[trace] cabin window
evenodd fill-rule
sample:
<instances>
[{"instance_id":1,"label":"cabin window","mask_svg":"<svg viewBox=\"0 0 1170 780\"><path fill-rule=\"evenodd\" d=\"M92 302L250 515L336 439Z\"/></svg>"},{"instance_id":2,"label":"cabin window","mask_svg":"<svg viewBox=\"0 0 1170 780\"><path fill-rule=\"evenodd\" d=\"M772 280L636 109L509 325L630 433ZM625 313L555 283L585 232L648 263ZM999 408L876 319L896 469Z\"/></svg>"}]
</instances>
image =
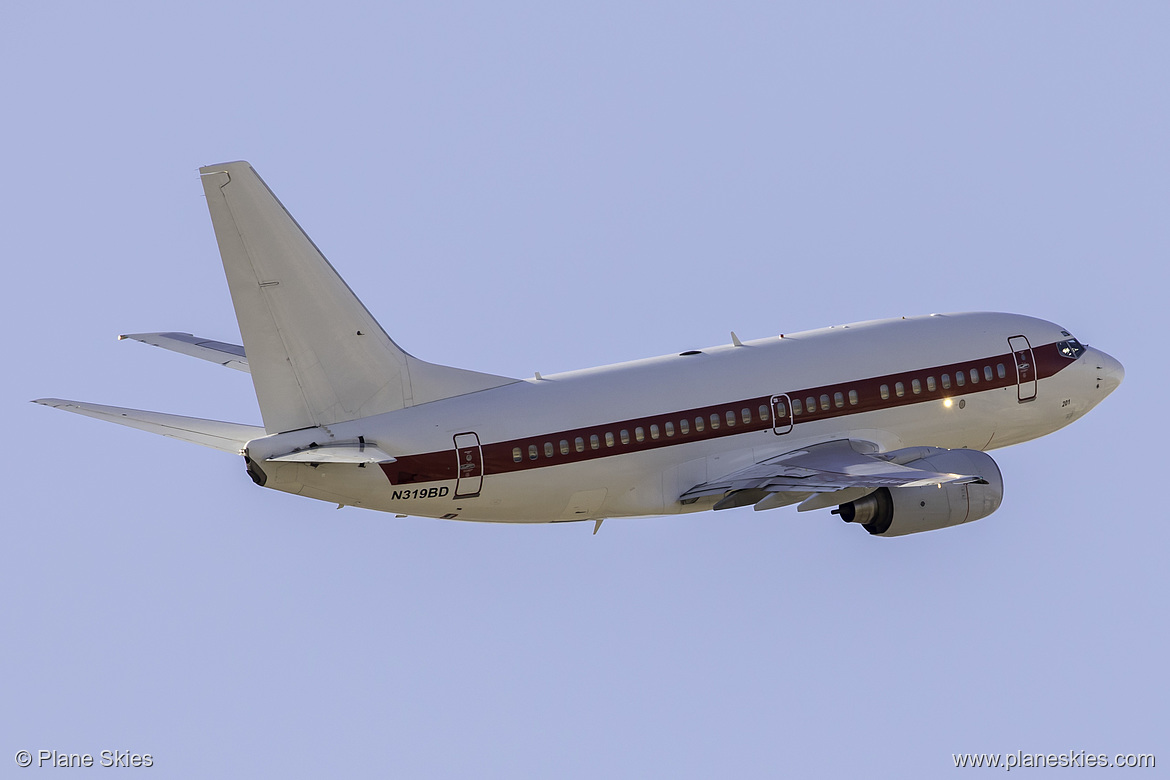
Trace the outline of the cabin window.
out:
<instances>
[{"instance_id":1,"label":"cabin window","mask_svg":"<svg viewBox=\"0 0 1170 780\"><path fill-rule=\"evenodd\" d=\"M859 401L858 393L855 389L851 389L848 393L849 403L854 406L858 405Z\"/></svg>"},{"instance_id":2,"label":"cabin window","mask_svg":"<svg viewBox=\"0 0 1170 780\"><path fill-rule=\"evenodd\" d=\"M615 438L613 432L605 432L605 442L607 447L613 447L615 444Z\"/></svg>"},{"instance_id":3,"label":"cabin window","mask_svg":"<svg viewBox=\"0 0 1170 780\"><path fill-rule=\"evenodd\" d=\"M579 453L585 451L585 445L583 437L576 437L574 442L575 446L575 450Z\"/></svg>"},{"instance_id":4,"label":"cabin window","mask_svg":"<svg viewBox=\"0 0 1170 780\"><path fill-rule=\"evenodd\" d=\"M972 368L969 372L970 378L972 384L977 384L979 381L979 373L977 369Z\"/></svg>"},{"instance_id":5,"label":"cabin window","mask_svg":"<svg viewBox=\"0 0 1170 780\"><path fill-rule=\"evenodd\" d=\"M546 442L544 445L544 453L546 458L552 458L554 455L554 446L552 442Z\"/></svg>"},{"instance_id":6,"label":"cabin window","mask_svg":"<svg viewBox=\"0 0 1170 780\"><path fill-rule=\"evenodd\" d=\"M889 387L887 384L882 384L880 387L880 395L883 400L888 400L890 396Z\"/></svg>"},{"instance_id":7,"label":"cabin window","mask_svg":"<svg viewBox=\"0 0 1170 780\"><path fill-rule=\"evenodd\" d=\"M522 461L523 459L521 448L517 446L513 448L513 460L518 463Z\"/></svg>"},{"instance_id":8,"label":"cabin window","mask_svg":"<svg viewBox=\"0 0 1170 780\"><path fill-rule=\"evenodd\" d=\"M796 398L791 401L793 413L794 416L799 415L803 413L802 401L798 398Z\"/></svg>"},{"instance_id":9,"label":"cabin window","mask_svg":"<svg viewBox=\"0 0 1170 780\"><path fill-rule=\"evenodd\" d=\"M775 399L777 418L786 418L788 415L787 409L783 399ZM762 421L767 422L769 418L763 414L767 407L761 406L760 411Z\"/></svg>"},{"instance_id":10,"label":"cabin window","mask_svg":"<svg viewBox=\"0 0 1170 780\"><path fill-rule=\"evenodd\" d=\"M531 443L528 448L528 456L530 460L536 460L539 456L537 445Z\"/></svg>"},{"instance_id":11,"label":"cabin window","mask_svg":"<svg viewBox=\"0 0 1170 780\"><path fill-rule=\"evenodd\" d=\"M1000 379L1006 378L1006 372L1005 367L1003 363L999 363L997 366L997 374Z\"/></svg>"},{"instance_id":12,"label":"cabin window","mask_svg":"<svg viewBox=\"0 0 1170 780\"><path fill-rule=\"evenodd\" d=\"M828 394L822 394L820 397L820 406L823 411L828 411L830 407L830 400Z\"/></svg>"},{"instance_id":13,"label":"cabin window","mask_svg":"<svg viewBox=\"0 0 1170 780\"><path fill-rule=\"evenodd\" d=\"M718 413L712 413L710 416L710 425L712 430L717 430L720 426L720 418Z\"/></svg>"},{"instance_id":14,"label":"cabin window","mask_svg":"<svg viewBox=\"0 0 1170 780\"><path fill-rule=\"evenodd\" d=\"M568 455L570 451L570 446L568 440L560 440L560 454L564 455Z\"/></svg>"},{"instance_id":15,"label":"cabin window","mask_svg":"<svg viewBox=\"0 0 1170 780\"><path fill-rule=\"evenodd\" d=\"M808 413L813 414L816 410L816 400L813 396L806 397L806 406Z\"/></svg>"},{"instance_id":16,"label":"cabin window","mask_svg":"<svg viewBox=\"0 0 1170 780\"><path fill-rule=\"evenodd\" d=\"M768 407L762 404L759 408L759 412L760 420L765 423L770 420L770 415ZM786 412L783 401L777 401L777 411L780 416L786 416Z\"/></svg>"},{"instance_id":17,"label":"cabin window","mask_svg":"<svg viewBox=\"0 0 1170 780\"><path fill-rule=\"evenodd\" d=\"M659 426L656 424L651 424L650 427L650 436L652 440L656 440L660 437Z\"/></svg>"},{"instance_id":18,"label":"cabin window","mask_svg":"<svg viewBox=\"0 0 1170 780\"><path fill-rule=\"evenodd\" d=\"M966 382L965 373L961 370L956 372L955 380L958 387L963 387Z\"/></svg>"},{"instance_id":19,"label":"cabin window","mask_svg":"<svg viewBox=\"0 0 1170 780\"><path fill-rule=\"evenodd\" d=\"M912 380L912 392L915 394L920 394L922 390L922 386L919 379L916 378Z\"/></svg>"},{"instance_id":20,"label":"cabin window","mask_svg":"<svg viewBox=\"0 0 1170 780\"><path fill-rule=\"evenodd\" d=\"M694 427L697 434L703 432L705 426L703 417L696 417L694 423Z\"/></svg>"},{"instance_id":21,"label":"cabin window","mask_svg":"<svg viewBox=\"0 0 1170 780\"><path fill-rule=\"evenodd\" d=\"M905 393L905 388L903 382L896 382L895 385L895 392L898 397L903 397Z\"/></svg>"},{"instance_id":22,"label":"cabin window","mask_svg":"<svg viewBox=\"0 0 1170 780\"><path fill-rule=\"evenodd\" d=\"M934 376L928 376L926 382L927 390L933 393L936 389L936 382Z\"/></svg>"},{"instance_id":23,"label":"cabin window","mask_svg":"<svg viewBox=\"0 0 1170 780\"><path fill-rule=\"evenodd\" d=\"M667 437L671 437L674 435L675 431L673 422L667 421L664 425L665 433Z\"/></svg>"},{"instance_id":24,"label":"cabin window","mask_svg":"<svg viewBox=\"0 0 1170 780\"><path fill-rule=\"evenodd\" d=\"M834 393L833 401L836 408L843 408L845 404L844 399L843 393L838 391Z\"/></svg>"},{"instance_id":25,"label":"cabin window","mask_svg":"<svg viewBox=\"0 0 1170 780\"><path fill-rule=\"evenodd\" d=\"M728 427L734 427L736 423L736 415L734 410L728 410L725 414L726 424L727 422Z\"/></svg>"},{"instance_id":26,"label":"cabin window","mask_svg":"<svg viewBox=\"0 0 1170 780\"><path fill-rule=\"evenodd\" d=\"M689 420L685 418L680 420L679 426L680 430L680 434L685 435L689 434Z\"/></svg>"},{"instance_id":27,"label":"cabin window","mask_svg":"<svg viewBox=\"0 0 1170 780\"><path fill-rule=\"evenodd\" d=\"M622 444L626 445L630 443L630 438L629 431L625 429L620 431L620 439Z\"/></svg>"},{"instance_id":28,"label":"cabin window","mask_svg":"<svg viewBox=\"0 0 1170 780\"><path fill-rule=\"evenodd\" d=\"M751 424L752 420L751 412L750 408L743 408L741 411L741 418L744 425Z\"/></svg>"},{"instance_id":29,"label":"cabin window","mask_svg":"<svg viewBox=\"0 0 1170 780\"><path fill-rule=\"evenodd\" d=\"M645 433L643 427L640 426L635 429L635 438L637 442L642 442L645 438Z\"/></svg>"},{"instance_id":30,"label":"cabin window","mask_svg":"<svg viewBox=\"0 0 1170 780\"><path fill-rule=\"evenodd\" d=\"M949 389L951 386L951 379L949 374L945 373L941 377L941 385L943 389Z\"/></svg>"},{"instance_id":31,"label":"cabin window","mask_svg":"<svg viewBox=\"0 0 1170 780\"><path fill-rule=\"evenodd\" d=\"M993 377L992 369L990 365L984 367L984 376L985 380L989 382L992 381Z\"/></svg>"},{"instance_id":32,"label":"cabin window","mask_svg":"<svg viewBox=\"0 0 1170 780\"><path fill-rule=\"evenodd\" d=\"M591 449L596 450L600 449L600 440L598 434L594 434L590 436L590 445Z\"/></svg>"}]
</instances>

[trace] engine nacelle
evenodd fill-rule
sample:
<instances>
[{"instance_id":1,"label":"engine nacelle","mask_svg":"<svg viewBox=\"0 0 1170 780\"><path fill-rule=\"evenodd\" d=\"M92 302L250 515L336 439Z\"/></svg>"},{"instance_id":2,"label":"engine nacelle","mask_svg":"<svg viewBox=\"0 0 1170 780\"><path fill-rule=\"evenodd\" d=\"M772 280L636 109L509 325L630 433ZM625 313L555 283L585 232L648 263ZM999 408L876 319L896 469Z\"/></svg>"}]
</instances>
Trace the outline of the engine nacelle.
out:
<instances>
[{"instance_id":1,"label":"engine nacelle","mask_svg":"<svg viewBox=\"0 0 1170 780\"><path fill-rule=\"evenodd\" d=\"M1002 476L994 460L982 451L960 450L940 450L935 454L903 464L940 473L979 475L983 482L962 484L944 484L937 486L882 488L858 500L840 506L832 512L847 522L860 523L871 535L896 536L933 530L965 523L988 516L999 507L1003 496Z\"/></svg>"}]
</instances>

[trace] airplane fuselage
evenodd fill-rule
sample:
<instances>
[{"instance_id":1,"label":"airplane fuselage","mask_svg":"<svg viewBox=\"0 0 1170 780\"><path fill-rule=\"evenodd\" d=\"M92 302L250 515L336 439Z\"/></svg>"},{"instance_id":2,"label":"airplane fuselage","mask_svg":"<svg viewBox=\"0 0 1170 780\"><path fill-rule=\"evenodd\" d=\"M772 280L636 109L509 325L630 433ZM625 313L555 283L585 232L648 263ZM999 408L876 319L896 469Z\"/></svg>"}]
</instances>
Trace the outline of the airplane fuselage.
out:
<instances>
[{"instance_id":1,"label":"airplane fuselage","mask_svg":"<svg viewBox=\"0 0 1170 780\"><path fill-rule=\"evenodd\" d=\"M249 443L248 454L257 464L276 452L362 438L396 459L383 465L263 463L264 486L327 501L408 515L495 522L549 522L689 512L711 509L716 496L683 503L679 497L692 486L781 453L840 438L871 442L883 451L920 446L986 451L1043 436L1073 422L1097 404L1120 380L1120 365L1106 354L1088 347L1073 355L1071 334L1050 322L1014 314L966 313L863 322L531 379L362 419L266 437Z\"/></svg>"}]
</instances>

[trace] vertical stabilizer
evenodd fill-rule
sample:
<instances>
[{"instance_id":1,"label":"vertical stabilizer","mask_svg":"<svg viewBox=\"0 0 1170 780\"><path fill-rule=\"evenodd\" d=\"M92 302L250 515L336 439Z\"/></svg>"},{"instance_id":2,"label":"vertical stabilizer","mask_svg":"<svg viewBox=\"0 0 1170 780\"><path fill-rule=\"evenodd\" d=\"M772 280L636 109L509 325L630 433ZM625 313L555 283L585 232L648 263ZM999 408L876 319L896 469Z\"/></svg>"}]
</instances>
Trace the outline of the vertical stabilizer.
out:
<instances>
[{"instance_id":1,"label":"vertical stabilizer","mask_svg":"<svg viewBox=\"0 0 1170 780\"><path fill-rule=\"evenodd\" d=\"M200 168L202 180L265 428L274 433L350 420L511 383L513 379L429 364L402 351L389 337L247 162L233 162Z\"/></svg>"}]
</instances>

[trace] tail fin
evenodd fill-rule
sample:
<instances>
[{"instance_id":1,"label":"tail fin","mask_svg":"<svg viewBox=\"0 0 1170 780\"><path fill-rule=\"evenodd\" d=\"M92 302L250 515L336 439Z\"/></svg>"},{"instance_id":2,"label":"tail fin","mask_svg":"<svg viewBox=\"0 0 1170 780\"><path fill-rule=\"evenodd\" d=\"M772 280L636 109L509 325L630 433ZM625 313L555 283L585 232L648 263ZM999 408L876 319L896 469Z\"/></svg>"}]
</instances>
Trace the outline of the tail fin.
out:
<instances>
[{"instance_id":1,"label":"tail fin","mask_svg":"<svg viewBox=\"0 0 1170 780\"><path fill-rule=\"evenodd\" d=\"M514 379L428 364L404 352L388 336L248 163L233 162L200 168L202 180L265 428L270 434L345 421L511 383Z\"/></svg>"}]
</instances>

